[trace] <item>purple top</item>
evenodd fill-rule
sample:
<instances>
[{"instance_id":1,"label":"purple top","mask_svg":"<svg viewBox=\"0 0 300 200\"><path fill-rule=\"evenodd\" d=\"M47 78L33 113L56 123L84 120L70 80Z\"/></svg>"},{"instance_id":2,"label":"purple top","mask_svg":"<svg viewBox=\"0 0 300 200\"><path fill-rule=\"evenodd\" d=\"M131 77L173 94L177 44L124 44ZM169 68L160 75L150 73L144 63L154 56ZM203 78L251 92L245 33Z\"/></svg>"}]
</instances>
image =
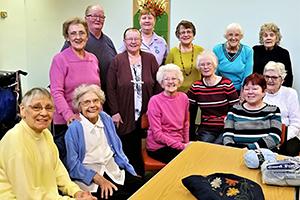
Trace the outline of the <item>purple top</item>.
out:
<instances>
[{"instance_id":1,"label":"purple top","mask_svg":"<svg viewBox=\"0 0 300 200\"><path fill-rule=\"evenodd\" d=\"M54 124L66 124L68 119L76 112L72 107L72 95L75 88L84 83L87 84L95 84L100 85L98 62L97 58L92 54L86 51L85 52L85 56L82 60L74 53L71 47L69 47L54 56L51 66L49 76L50 74L50 87L51 93L54 99L55 109L53 120Z\"/></svg>"},{"instance_id":2,"label":"purple top","mask_svg":"<svg viewBox=\"0 0 300 200\"><path fill-rule=\"evenodd\" d=\"M157 150L166 146L168 146L172 148L181 150L185 148L184 144L189 142L189 119L188 115L189 103L188 98L186 94L182 92L178 92L175 96L169 97L162 92L154 96L150 100L148 106L148 111L147 111L149 123L149 128L147 137L146 141L148 150L153 151Z\"/></svg>"}]
</instances>

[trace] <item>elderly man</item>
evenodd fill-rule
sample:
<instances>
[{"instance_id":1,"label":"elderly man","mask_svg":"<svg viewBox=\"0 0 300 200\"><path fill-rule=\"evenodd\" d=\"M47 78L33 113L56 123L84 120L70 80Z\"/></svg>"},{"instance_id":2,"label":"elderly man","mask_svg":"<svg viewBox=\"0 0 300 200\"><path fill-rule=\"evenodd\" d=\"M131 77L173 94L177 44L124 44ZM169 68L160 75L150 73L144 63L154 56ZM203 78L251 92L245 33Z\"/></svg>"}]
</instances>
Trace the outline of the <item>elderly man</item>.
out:
<instances>
[{"instance_id":1,"label":"elderly man","mask_svg":"<svg viewBox=\"0 0 300 200\"><path fill-rule=\"evenodd\" d=\"M91 5L86 8L85 14L85 18L88 24L89 32L89 36L85 50L86 50L94 54L97 58L99 62L101 85L101 89L106 93L106 76L108 68L112 60L117 53L113 43L109 37L102 32L102 29L104 25L105 17L103 8L99 5ZM66 41L62 50L69 46L69 42ZM105 104L103 109L107 111Z\"/></svg>"},{"instance_id":2,"label":"elderly man","mask_svg":"<svg viewBox=\"0 0 300 200\"><path fill-rule=\"evenodd\" d=\"M51 123L54 110L53 100L50 94L46 89L40 88L33 88L25 94L20 107L20 111L22 119L15 127L8 131L0 142L0 199L66 199L89 200L97 199L88 192L83 192L76 184L71 181L65 168L59 158L57 149L53 141L53 137L47 128ZM60 190L64 196L59 195L58 189Z\"/></svg>"}]
</instances>

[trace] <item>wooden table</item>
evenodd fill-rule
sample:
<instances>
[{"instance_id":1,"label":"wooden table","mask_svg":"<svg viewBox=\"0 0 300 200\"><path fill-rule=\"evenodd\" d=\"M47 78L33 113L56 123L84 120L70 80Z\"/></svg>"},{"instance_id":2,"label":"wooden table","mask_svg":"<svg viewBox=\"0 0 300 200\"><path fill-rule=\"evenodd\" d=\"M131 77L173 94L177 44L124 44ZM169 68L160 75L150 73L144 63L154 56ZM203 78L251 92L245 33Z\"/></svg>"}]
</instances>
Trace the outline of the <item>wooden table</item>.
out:
<instances>
[{"instance_id":1,"label":"wooden table","mask_svg":"<svg viewBox=\"0 0 300 200\"><path fill-rule=\"evenodd\" d=\"M207 175L219 172L224 173L230 173L244 177L256 182L261 186L266 200L291 200L295 199L295 187L287 187L271 186L263 184L261 180L261 173L259 169L249 169L244 165L243 156L246 151L245 149L240 149L207 143L201 142L193 142L182 152L134 194L130 198L130 200L189 200L196 199L184 186L181 181L184 178L190 175Z\"/></svg>"}]
</instances>

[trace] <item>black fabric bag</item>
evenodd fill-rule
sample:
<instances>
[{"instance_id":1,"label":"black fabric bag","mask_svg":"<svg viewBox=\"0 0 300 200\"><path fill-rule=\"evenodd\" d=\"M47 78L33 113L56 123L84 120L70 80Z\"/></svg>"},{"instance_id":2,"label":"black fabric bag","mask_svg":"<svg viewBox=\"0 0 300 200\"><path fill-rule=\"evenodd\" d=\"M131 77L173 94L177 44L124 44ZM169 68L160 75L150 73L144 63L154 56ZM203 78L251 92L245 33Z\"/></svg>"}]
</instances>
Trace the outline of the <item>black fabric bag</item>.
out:
<instances>
[{"instance_id":1,"label":"black fabric bag","mask_svg":"<svg viewBox=\"0 0 300 200\"><path fill-rule=\"evenodd\" d=\"M219 173L215 173L207 176L196 175L192 175L182 179L182 182L187 189L198 199L205 200L265 200L264 195L262 190L260 186L256 183L248 179L232 174Z\"/></svg>"}]
</instances>

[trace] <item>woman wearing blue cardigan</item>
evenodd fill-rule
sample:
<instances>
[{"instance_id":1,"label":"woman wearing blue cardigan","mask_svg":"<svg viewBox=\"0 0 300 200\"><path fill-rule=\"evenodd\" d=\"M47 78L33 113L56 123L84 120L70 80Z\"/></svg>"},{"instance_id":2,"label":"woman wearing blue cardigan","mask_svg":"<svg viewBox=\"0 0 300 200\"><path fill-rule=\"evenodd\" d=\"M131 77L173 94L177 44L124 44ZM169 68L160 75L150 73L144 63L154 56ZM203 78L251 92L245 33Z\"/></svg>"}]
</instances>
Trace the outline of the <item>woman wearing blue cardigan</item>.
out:
<instances>
[{"instance_id":1,"label":"woman wearing blue cardigan","mask_svg":"<svg viewBox=\"0 0 300 200\"><path fill-rule=\"evenodd\" d=\"M100 199L126 199L138 189L142 184L142 180L137 175L133 167L130 163L123 151L121 141L117 135L113 121L109 115L102 111L102 106L105 100L104 92L96 85L84 85L84 84L75 89L73 101L74 106L80 113L80 120L74 120L69 126L65 136L67 154L65 162L71 178L82 188L91 192Z\"/></svg>"}]
</instances>

